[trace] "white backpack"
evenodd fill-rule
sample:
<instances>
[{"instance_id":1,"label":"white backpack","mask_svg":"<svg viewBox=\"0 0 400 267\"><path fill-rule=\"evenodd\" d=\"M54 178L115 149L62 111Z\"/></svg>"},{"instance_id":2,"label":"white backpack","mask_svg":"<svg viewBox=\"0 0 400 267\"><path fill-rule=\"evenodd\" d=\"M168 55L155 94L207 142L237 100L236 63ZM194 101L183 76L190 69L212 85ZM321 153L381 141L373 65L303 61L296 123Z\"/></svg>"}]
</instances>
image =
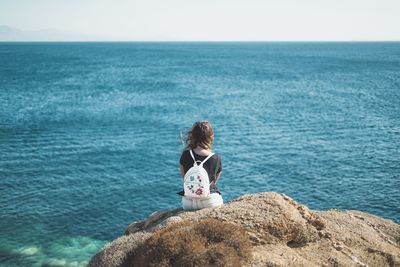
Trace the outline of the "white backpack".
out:
<instances>
[{"instance_id":1,"label":"white backpack","mask_svg":"<svg viewBox=\"0 0 400 267\"><path fill-rule=\"evenodd\" d=\"M209 177L207 171L203 168L203 164L210 158L215 154L212 153L198 165L191 150L190 149L190 154L194 161L194 165L187 171L184 177L184 193L185 197L189 197L200 198L206 197L210 195L210 186Z\"/></svg>"}]
</instances>

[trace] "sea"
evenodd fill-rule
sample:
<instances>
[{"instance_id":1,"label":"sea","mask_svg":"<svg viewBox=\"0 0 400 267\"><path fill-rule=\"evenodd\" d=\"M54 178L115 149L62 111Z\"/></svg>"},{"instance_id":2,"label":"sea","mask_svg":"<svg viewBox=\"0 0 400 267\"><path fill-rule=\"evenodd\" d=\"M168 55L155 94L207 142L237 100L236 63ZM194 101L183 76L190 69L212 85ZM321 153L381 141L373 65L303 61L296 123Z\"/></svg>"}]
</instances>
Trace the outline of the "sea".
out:
<instances>
[{"instance_id":1,"label":"sea","mask_svg":"<svg viewBox=\"0 0 400 267\"><path fill-rule=\"evenodd\" d=\"M108 242L120 236L130 223L142 220L156 210L180 207L181 180L178 161L183 148L182 138L196 120L209 120L214 128L215 138L213 151L222 157L222 174L218 184L226 203L243 194L271 191L283 193L312 209L360 210L400 223L400 42L85 42L58 42L0 43L0 266L86 266L91 258Z\"/></svg>"}]
</instances>

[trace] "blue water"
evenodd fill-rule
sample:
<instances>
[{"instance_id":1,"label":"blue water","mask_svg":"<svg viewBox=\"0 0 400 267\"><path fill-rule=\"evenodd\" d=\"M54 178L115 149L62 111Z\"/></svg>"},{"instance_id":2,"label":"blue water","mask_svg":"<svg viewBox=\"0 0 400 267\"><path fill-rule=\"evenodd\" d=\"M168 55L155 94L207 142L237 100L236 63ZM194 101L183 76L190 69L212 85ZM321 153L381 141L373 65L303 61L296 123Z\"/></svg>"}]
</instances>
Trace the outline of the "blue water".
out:
<instances>
[{"instance_id":1,"label":"blue water","mask_svg":"<svg viewBox=\"0 0 400 267\"><path fill-rule=\"evenodd\" d=\"M120 235L129 223L145 218L151 211L179 206L180 179L178 165L181 148L180 133L186 131L196 120L209 119L216 130L214 150L223 157L223 171L219 185L226 202L244 193L264 191L283 192L313 209L358 209L400 222L400 43L387 43L0 43L0 266L82 266L108 241Z\"/></svg>"}]
</instances>

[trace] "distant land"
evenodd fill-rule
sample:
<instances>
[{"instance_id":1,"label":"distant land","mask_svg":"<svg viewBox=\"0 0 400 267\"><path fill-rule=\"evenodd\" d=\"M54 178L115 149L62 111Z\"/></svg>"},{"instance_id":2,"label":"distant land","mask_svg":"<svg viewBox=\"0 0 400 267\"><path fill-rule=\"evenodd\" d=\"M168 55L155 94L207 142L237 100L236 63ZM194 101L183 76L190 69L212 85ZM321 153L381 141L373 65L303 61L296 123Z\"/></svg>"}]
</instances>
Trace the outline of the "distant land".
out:
<instances>
[{"instance_id":1,"label":"distant land","mask_svg":"<svg viewBox=\"0 0 400 267\"><path fill-rule=\"evenodd\" d=\"M60 41L90 41L98 39L94 36L88 36L72 33L62 31L55 29L48 29L36 31L27 31L19 29L14 28L6 25L0 25L0 41Z\"/></svg>"}]
</instances>

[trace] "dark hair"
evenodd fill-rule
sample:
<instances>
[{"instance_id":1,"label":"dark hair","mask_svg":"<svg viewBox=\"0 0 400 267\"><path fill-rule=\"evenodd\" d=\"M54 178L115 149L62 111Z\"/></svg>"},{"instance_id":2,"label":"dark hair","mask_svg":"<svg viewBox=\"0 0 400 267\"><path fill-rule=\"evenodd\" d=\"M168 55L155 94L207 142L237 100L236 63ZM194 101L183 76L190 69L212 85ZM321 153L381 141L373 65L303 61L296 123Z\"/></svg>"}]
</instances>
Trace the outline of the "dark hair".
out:
<instances>
[{"instance_id":1,"label":"dark hair","mask_svg":"<svg viewBox=\"0 0 400 267\"><path fill-rule=\"evenodd\" d=\"M205 149L211 149L212 147L213 140L214 136L213 130L210 123L207 121L198 121L193 124L193 125L190 131L188 131L186 139L186 149L193 149L199 146Z\"/></svg>"}]
</instances>

